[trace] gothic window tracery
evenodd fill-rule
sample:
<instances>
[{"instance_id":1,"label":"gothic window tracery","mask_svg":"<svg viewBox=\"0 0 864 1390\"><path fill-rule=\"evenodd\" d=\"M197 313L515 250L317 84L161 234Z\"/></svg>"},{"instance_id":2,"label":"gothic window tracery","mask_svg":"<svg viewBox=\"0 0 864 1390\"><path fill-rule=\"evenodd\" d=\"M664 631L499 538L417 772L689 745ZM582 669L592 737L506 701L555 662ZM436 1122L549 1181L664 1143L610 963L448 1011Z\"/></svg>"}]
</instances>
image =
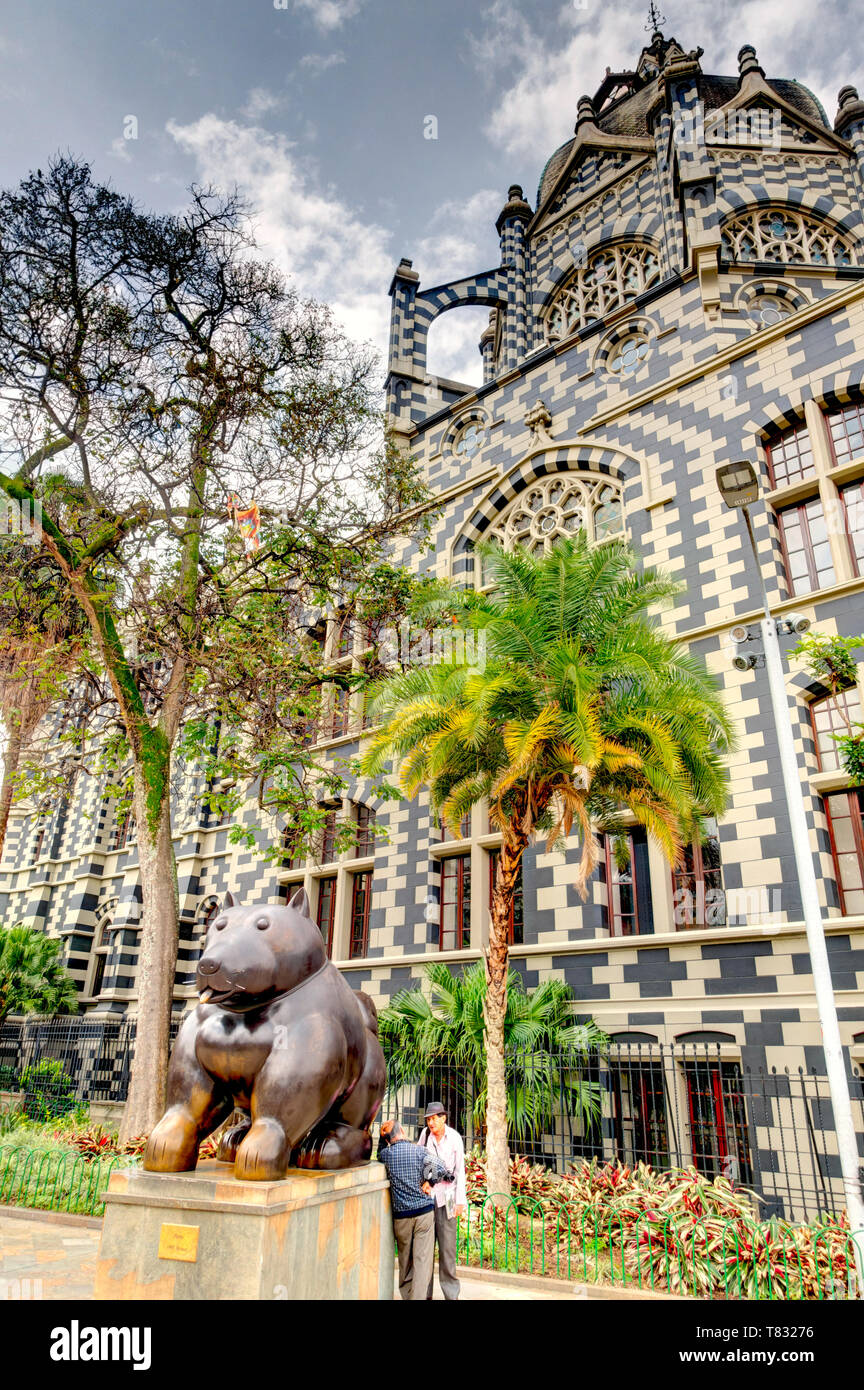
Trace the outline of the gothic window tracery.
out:
<instances>
[{"instance_id":1,"label":"gothic window tracery","mask_svg":"<svg viewBox=\"0 0 864 1390\"><path fill-rule=\"evenodd\" d=\"M547 341L555 342L568 337L589 322L601 318L621 304L637 296L660 277L660 266L656 252L648 245L641 243L629 243L602 247L586 258L584 266L579 266L555 296L544 317L544 330Z\"/></svg>"},{"instance_id":2,"label":"gothic window tracery","mask_svg":"<svg viewBox=\"0 0 864 1390\"><path fill-rule=\"evenodd\" d=\"M590 541L601 541L624 533L622 487L610 478L571 473L540 480L526 490L504 513L487 535L508 550L519 546L536 555L549 551L557 539L584 530Z\"/></svg>"},{"instance_id":3,"label":"gothic window tracery","mask_svg":"<svg viewBox=\"0 0 864 1390\"><path fill-rule=\"evenodd\" d=\"M727 259L735 261L772 261L788 264L807 264L829 266L852 266L855 262L850 239L834 228L796 209L783 208L752 208L727 221L721 231L722 252Z\"/></svg>"}]
</instances>

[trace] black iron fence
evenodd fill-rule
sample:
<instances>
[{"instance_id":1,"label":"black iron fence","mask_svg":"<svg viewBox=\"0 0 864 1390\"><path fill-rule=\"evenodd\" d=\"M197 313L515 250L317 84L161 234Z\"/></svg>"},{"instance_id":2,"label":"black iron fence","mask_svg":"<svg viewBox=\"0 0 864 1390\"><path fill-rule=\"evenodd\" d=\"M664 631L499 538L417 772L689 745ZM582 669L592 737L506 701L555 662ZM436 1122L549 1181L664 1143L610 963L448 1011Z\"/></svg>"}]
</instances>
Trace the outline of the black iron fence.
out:
<instances>
[{"instance_id":1,"label":"black iron fence","mask_svg":"<svg viewBox=\"0 0 864 1390\"><path fill-rule=\"evenodd\" d=\"M755 1192L762 1216L806 1221L844 1209L843 1185L826 1076L815 1071L754 1069L744 1065L720 1045L619 1045L575 1065L571 1056L510 1051L507 1063L512 1152L561 1173L580 1160L616 1161L632 1166L641 1161L662 1170L693 1165L705 1175L724 1175ZM439 1063L420 1076L406 1076L399 1057L388 1062L388 1086L382 1114L386 1118L398 1118L410 1135L422 1125L426 1103L440 1099L469 1147L483 1143L484 1099L478 1080L468 1069ZM859 1150L864 1161L864 1077L856 1068L849 1073Z\"/></svg>"},{"instance_id":2,"label":"black iron fence","mask_svg":"<svg viewBox=\"0 0 864 1390\"><path fill-rule=\"evenodd\" d=\"M128 1020L93 1020L86 1018L57 1017L49 1019L27 1019L22 1022L7 1021L0 1030L0 1089L18 1093L31 1114L60 1114L79 1103L122 1102L127 1098L131 1062L135 1037L135 1022ZM173 1039L178 1025L174 1020L171 1034Z\"/></svg>"},{"instance_id":3,"label":"black iron fence","mask_svg":"<svg viewBox=\"0 0 864 1390\"><path fill-rule=\"evenodd\" d=\"M814 1071L754 1069L745 1065L723 1044L661 1046L629 1043L610 1045L605 1053L575 1062L572 1055L510 1050L507 1060L512 1152L561 1173L580 1160L645 1162L660 1170L692 1165L707 1175L723 1174L751 1189L759 1199L761 1214L805 1221L843 1209L844 1199L832 1109L825 1075ZM61 1113L77 1104L126 1100L135 1034L135 1021L62 1018L6 1022L0 1030L0 1090L17 1092L32 1114ZM419 1132L428 1101L441 1100L469 1148L483 1144L485 1107L481 1082L468 1068L441 1063L428 1068L423 1075L406 1075L401 1057L388 1062L388 1083L381 1118L398 1118L409 1133ZM857 1067L849 1073L859 1151L864 1161L864 1078Z\"/></svg>"}]
</instances>

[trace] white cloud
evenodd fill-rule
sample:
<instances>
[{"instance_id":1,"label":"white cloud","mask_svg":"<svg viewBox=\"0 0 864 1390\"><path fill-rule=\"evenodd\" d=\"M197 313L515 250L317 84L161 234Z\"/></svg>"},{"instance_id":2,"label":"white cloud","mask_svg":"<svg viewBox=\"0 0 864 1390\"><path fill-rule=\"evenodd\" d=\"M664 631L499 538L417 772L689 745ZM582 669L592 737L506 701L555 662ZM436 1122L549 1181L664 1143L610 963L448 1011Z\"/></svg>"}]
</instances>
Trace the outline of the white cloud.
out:
<instances>
[{"instance_id":1,"label":"white cloud","mask_svg":"<svg viewBox=\"0 0 864 1390\"><path fill-rule=\"evenodd\" d=\"M262 252L273 258L290 277L299 293L329 304L353 339L373 341L382 352L386 347L389 319L388 285L397 259L390 250L388 232L381 226L367 222L330 188L322 187L307 164L297 158L295 145L284 136L208 114L188 126L169 121L167 132L196 162L198 179L224 189L237 185L253 204L256 235Z\"/></svg>"},{"instance_id":2,"label":"white cloud","mask_svg":"<svg viewBox=\"0 0 864 1390\"><path fill-rule=\"evenodd\" d=\"M294 10L307 14L321 31L327 33L339 28L348 20L354 17L362 9L363 0L294 0Z\"/></svg>"},{"instance_id":3,"label":"white cloud","mask_svg":"<svg viewBox=\"0 0 864 1390\"><path fill-rule=\"evenodd\" d=\"M131 162L130 141L126 140L122 135L112 141L108 153L112 156L121 160L127 163Z\"/></svg>"},{"instance_id":4,"label":"white cloud","mask_svg":"<svg viewBox=\"0 0 864 1390\"><path fill-rule=\"evenodd\" d=\"M390 305L387 292L399 253L412 254L424 287L497 266L497 240L493 223L505 198L490 190L481 190L465 201L443 203L432 217L426 235L411 248L394 247L391 231L369 220L318 179L312 162L298 156L296 144L283 135L208 113L190 125L168 122L167 131L180 148L195 160L195 178L226 190L237 185L251 202L258 246L288 274L299 294L328 303L353 339L372 342L386 360ZM473 308L447 312L435 325L430 369L436 374L470 382L480 380L480 361L477 344L488 310Z\"/></svg>"},{"instance_id":5,"label":"white cloud","mask_svg":"<svg viewBox=\"0 0 864 1390\"><path fill-rule=\"evenodd\" d=\"M469 50L476 69L494 86L494 99L486 130L493 142L510 154L530 157L538 168L572 133L579 95L596 91L608 66L615 72L633 68L643 45L647 42L643 0L620 0L613 6L600 6L593 0L585 10L566 3L542 34L512 0L495 0L482 13L479 32L472 37ZM832 7L845 36L842 50L836 43L836 27L821 21L810 0L729 0L724 10L722 27L716 24L716 0L693 0L681 19L662 25L666 37L675 36L686 50L702 45L706 50L700 61L705 73L737 74L737 50L744 42L755 44L759 60L769 77L795 77L815 91L832 117L837 89L853 77L864 56L864 42L857 24L843 20L844 2Z\"/></svg>"},{"instance_id":6,"label":"white cloud","mask_svg":"<svg viewBox=\"0 0 864 1390\"><path fill-rule=\"evenodd\" d=\"M300 58L300 67L311 73L312 75L317 76L335 66L345 63L346 59L345 54L340 51L335 51L328 54L309 53Z\"/></svg>"},{"instance_id":7,"label":"white cloud","mask_svg":"<svg viewBox=\"0 0 864 1390\"><path fill-rule=\"evenodd\" d=\"M430 219L428 234L414 246L414 265L421 275L421 287L454 280L496 267L500 258L494 221L505 200L498 191L482 188L467 199L442 203ZM430 372L468 383L480 383L482 375L478 338L488 322L488 309L472 306L448 311L434 322L430 331L428 363Z\"/></svg>"},{"instance_id":8,"label":"white cloud","mask_svg":"<svg viewBox=\"0 0 864 1390\"><path fill-rule=\"evenodd\" d=\"M263 87L257 87L250 90L245 104L241 109L243 115L254 121L280 108L283 103L284 98Z\"/></svg>"}]
</instances>

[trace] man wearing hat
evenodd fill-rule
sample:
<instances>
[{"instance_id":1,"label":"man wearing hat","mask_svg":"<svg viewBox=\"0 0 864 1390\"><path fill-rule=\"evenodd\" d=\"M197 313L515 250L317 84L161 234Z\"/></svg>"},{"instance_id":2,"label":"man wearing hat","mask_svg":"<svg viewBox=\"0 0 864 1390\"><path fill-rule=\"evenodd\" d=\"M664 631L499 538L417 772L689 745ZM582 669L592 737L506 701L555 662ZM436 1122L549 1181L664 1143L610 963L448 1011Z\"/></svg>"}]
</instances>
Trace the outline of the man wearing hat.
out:
<instances>
[{"instance_id":1,"label":"man wearing hat","mask_svg":"<svg viewBox=\"0 0 864 1390\"><path fill-rule=\"evenodd\" d=\"M437 1180L433 1186L435 1237L438 1248L438 1267L439 1281L445 1301L457 1301L460 1291L460 1284L456 1276L457 1234L457 1217L465 1212L467 1203L464 1143L459 1133L446 1124L446 1110L440 1102L434 1101L427 1106L425 1113L426 1126L418 1142L433 1153L440 1163L454 1177ZM433 1298L434 1269L430 1274L427 1299Z\"/></svg>"}]
</instances>

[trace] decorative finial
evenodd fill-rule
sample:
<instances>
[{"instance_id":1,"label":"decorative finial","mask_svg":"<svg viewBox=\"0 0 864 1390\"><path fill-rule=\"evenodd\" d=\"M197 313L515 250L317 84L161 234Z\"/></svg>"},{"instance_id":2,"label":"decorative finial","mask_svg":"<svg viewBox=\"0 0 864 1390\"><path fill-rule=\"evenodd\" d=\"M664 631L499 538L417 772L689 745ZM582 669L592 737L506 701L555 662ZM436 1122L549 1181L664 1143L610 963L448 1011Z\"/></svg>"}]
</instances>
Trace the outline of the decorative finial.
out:
<instances>
[{"instance_id":1,"label":"decorative finial","mask_svg":"<svg viewBox=\"0 0 864 1390\"><path fill-rule=\"evenodd\" d=\"M594 122L595 118L595 113L591 97L584 95L579 98L577 109L577 119L575 129L577 132L580 125L586 122Z\"/></svg>"},{"instance_id":2,"label":"decorative finial","mask_svg":"<svg viewBox=\"0 0 864 1390\"><path fill-rule=\"evenodd\" d=\"M742 78L752 72L760 73L764 78L764 72L758 62L754 46L746 43L739 51L738 55L739 75Z\"/></svg>"},{"instance_id":3,"label":"decorative finial","mask_svg":"<svg viewBox=\"0 0 864 1390\"><path fill-rule=\"evenodd\" d=\"M660 32L660 25L666 23L666 17L662 15L655 3L651 0L649 8L649 22L644 27L646 31L652 32L652 35Z\"/></svg>"}]
</instances>

